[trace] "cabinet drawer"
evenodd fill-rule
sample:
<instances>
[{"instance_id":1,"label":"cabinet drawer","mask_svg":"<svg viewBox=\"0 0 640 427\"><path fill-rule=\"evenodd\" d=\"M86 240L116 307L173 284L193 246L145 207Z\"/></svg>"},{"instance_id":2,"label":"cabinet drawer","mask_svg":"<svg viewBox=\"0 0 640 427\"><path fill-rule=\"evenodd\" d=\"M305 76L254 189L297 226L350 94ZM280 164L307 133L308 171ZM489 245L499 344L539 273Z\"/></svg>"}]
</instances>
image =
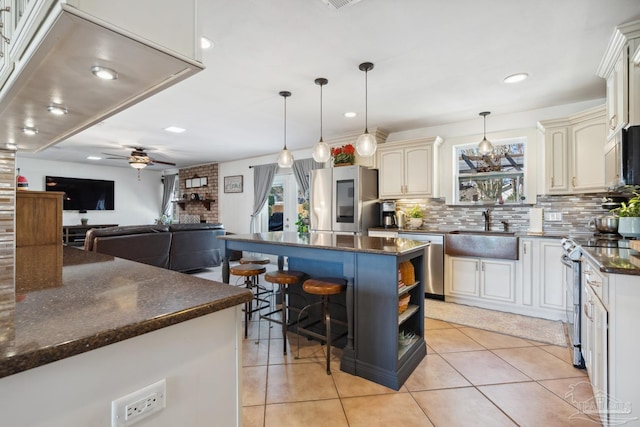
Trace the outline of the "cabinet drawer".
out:
<instances>
[{"instance_id":1,"label":"cabinet drawer","mask_svg":"<svg viewBox=\"0 0 640 427\"><path fill-rule=\"evenodd\" d=\"M583 262L583 278L585 286L589 286L605 307L608 307L608 280L606 275L601 274L590 262Z\"/></svg>"}]
</instances>

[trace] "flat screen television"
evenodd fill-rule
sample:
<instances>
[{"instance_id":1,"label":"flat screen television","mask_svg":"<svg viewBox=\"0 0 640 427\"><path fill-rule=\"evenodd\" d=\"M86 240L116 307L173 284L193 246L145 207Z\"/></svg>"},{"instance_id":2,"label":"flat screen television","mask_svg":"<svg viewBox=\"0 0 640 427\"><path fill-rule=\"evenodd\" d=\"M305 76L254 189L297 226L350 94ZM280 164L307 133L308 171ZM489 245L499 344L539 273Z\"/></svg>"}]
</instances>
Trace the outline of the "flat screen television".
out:
<instances>
[{"instance_id":1,"label":"flat screen television","mask_svg":"<svg viewBox=\"0 0 640 427\"><path fill-rule=\"evenodd\" d=\"M80 211L91 210L114 210L114 181L50 176L45 176L46 181L45 184L46 191L51 191L64 192L63 201L63 210L76 210Z\"/></svg>"}]
</instances>

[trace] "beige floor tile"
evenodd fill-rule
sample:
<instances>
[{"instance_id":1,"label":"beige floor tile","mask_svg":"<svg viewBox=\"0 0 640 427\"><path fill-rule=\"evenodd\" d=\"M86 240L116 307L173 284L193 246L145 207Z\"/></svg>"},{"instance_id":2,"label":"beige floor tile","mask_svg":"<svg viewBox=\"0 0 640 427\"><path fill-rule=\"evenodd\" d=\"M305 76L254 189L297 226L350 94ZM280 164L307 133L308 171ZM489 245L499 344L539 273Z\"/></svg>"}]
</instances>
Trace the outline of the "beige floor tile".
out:
<instances>
[{"instance_id":1,"label":"beige floor tile","mask_svg":"<svg viewBox=\"0 0 640 427\"><path fill-rule=\"evenodd\" d=\"M262 366L268 364L269 348L270 343L269 340L263 340L257 341L252 339L242 340L242 354L243 366Z\"/></svg>"},{"instance_id":2,"label":"beige floor tile","mask_svg":"<svg viewBox=\"0 0 640 427\"><path fill-rule=\"evenodd\" d=\"M467 327L459 328L459 331L468 336L483 346L488 349L523 347L533 346L532 344L526 340L517 337L479 329Z\"/></svg>"},{"instance_id":3,"label":"beige floor tile","mask_svg":"<svg viewBox=\"0 0 640 427\"><path fill-rule=\"evenodd\" d=\"M460 426L490 426L495 427L516 425L489 400L473 387L425 391L412 393L417 402L424 410L432 422L437 426L445 426L449 427Z\"/></svg>"},{"instance_id":4,"label":"beige floor tile","mask_svg":"<svg viewBox=\"0 0 640 427\"><path fill-rule=\"evenodd\" d=\"M426 346L427 354L436 354L435 350L434 350L428 345Z\"/></svg>"},{"instance_id":5,"label":"beige floor tile","mask_svg":"<svg viewBox=\"0 0 640 427\"><path fill-rule=\"evenodd\" d=\"M471 384L438 354L428 354L421 362L407 380L404 385L409 391L427 390L468 386Z\"/></svg>"},{"instance_id":6,"label":"beige floor tile","mask_svg":"<svg viewBox=\"0 0 640 427\"><path fill-rule=\"evenodd\" d=\"M581 410L587 409L589 413L590 404L593 398L593 393L591 385L587 377L578 377L576 378L570 378L540 381L539 383L546 388L575 407ZM598 414L588 413L586 416L599 422Z\"/></svg>"},{"instance_id":7,"label":"beige floor tile","mask_svg":"<svg viewBox=\"0 0 640 427\"><path fill-rule=\"evenodd\" d=\"M392 394L364 397L355 397L341 399L346 415L350 427L386 427L391 426L414 427L424 427L433 425L420 407L409 393L398 393Z\"/></svg>"},{"instance_id":8,"label":"beige floor tile","mask_svg":"<svg viewBox=\"0 0 640 427\"><path fill-rule=\"evenodd\" d=\"M524 427L530 426L534 427L545 426L595 426L594 421L584 419L582 414L574 407L536 382L492 385L478 387L479 390L518 424Z\"/></svg>"},{"instance_id":9,"label":"beige floor tile","mask_svg":"<svg viewBox=\"0 0 640 427\"><path fill-rule=\"evenodd\" d=\"M332 361L331 368L333 377L340 397L342 398L346 397L367 396L384 394L397 393L398 391L378 384L363 378L339 370L340 363L336 361ZM407 392L407 389L403 387L399 390Z\"/></svg>"},{"instance_id":10,"label":"beige floor tile","mask_svg":"<svg viewBox=\"0 0 640 427\"><path fill-rule=\"evenodd\" d=\"M571 351L569 347L563 347L552 345L547 345L541 346L539 348L555 356L569 364L573 364Z\"/></svg>"},{"instance_id":11,"label":"beige floor tile","mask_svg":"<svg viewBox=\"0 0 640 427\"><path fill-rule=\"evenodd\" d=\"M537 347L529 347L527 348L519 348L491 350L497 355L530 377L536 380L567 378L577 377L586 375L584 370L577 369L549 353Z\"/></svg>"},{"instance_id":12,"label":"beige floor tile","mask_svg":"<svg viewBox=\"0 0 640 427\"><path fill-rule=\"evenodd\" d=\"M268 370L267 395L266 400L267 404L326 399L337 398L338 394L332 375L326 375L326 367L324 363L301 363L297 364L275 365L269 365Z\"/></svg>"},{"instance_id":13,"label":"beige floor tile","mask_svg":"<svg viewBox=\"0 0 640 427\"><path fill-rule=\"evenodd\" d=\"M476 342L456 329L438 329L434 330L429 330L425 331L425 339L428 345L438 353L465 351L482 350L485 349Z\"/></svg>"},{"instance_id":14,"label":"beige floor tile","mask_svg":"<svg viewBox=\"0 0 640 427\"><path fill-rule=\"evenodd\" d=\"M316 427L328 426L335 427L349 427L340 400L336 399L325 400L267 405L264 427Z\"/></svg>"},{"instance_id":15,"label":"beige floor tile","mask_svg":"<svg viewBox=\"0 0 640 427\"><path fill-rule=\"evenodd\" d=\"M449 329L454 327L450 324L446 322L439 320L433 319L426 317L424 323L425 330L432 329Z\"/></svg>"},{"instance_id":16,"label":"beige floor tile","mask_svg":"<svg viewBox=\"0 0 640 427\"><path fill-rule=\"evenodd\" d=\"M258 406L246 406L242 408L242 415L243 427L264 427L265 409L265 405L260 405Z\"/></svg>"},{"instance_id":17,"label":"beige floor tile","mask_svg":"<svg viewBox=\"0 0 640 427\"><path fill-rule=\"evenodd\" d=\"M325 359L325 346L323 346L317 341L308 339L304 337L300 337L300 351L298 359L297 340L297 334L289 333L287 341L288 343L286 356L283 353L283 342L282 338L271 339L269 349L269 364L309 363Z\"/></svg>"},{"instance_id":18,"label":"beige floor tile","mask_svg":"<svg viewBox=\"0 0 640 427\"><path fill-rule=\"evenodd\" d=\"M531 379L505 361L488 350L482 351L447 353L441 356L448 362L469 381L475 385L507 383L514 382L531 381Z\"/></svg>"},{"instance_id":19,"label":"beige floor tile","mask_svg":"<svg viewBox=\"0 0 640 427\"><path fill-rule=\"evenodd\" d=\"M265 405L267 374L267 366L256 366L254 367L243 367L242 400L243 406Z\"/></svg>"}]
</instances>

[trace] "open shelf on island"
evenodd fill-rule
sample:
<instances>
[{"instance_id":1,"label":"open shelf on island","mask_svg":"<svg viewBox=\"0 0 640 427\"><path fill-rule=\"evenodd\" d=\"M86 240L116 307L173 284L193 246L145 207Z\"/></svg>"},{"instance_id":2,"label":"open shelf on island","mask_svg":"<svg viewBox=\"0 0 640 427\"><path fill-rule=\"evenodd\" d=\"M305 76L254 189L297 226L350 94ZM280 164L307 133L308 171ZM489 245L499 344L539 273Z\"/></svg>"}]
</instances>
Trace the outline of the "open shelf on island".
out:
<instances>
[{"instance_id":1,"label":"open shelf on island","mask_svg":"<svg viewBox=\"0 0 640 427\"><path fill-rule=\"evenodd\" d=\"M418 281L413 284L408 286L402 285L404 286L398 287L399 296L400 295L402 295L408 292L412 289L418 286L421 283Z\"/></svg>"},{"instance_id":2,"label":"open shelf on island","mask_svg":"<svg viewBox=\"0 0 640 427\"><path fill-rule=\"evenodd\" d=\"M419 310L420 307L417 305L409 305L408 307L403 313L399 314L398 319L398 325L400 325L403 323L410 317Z\"/></svg>"}]
</instances>

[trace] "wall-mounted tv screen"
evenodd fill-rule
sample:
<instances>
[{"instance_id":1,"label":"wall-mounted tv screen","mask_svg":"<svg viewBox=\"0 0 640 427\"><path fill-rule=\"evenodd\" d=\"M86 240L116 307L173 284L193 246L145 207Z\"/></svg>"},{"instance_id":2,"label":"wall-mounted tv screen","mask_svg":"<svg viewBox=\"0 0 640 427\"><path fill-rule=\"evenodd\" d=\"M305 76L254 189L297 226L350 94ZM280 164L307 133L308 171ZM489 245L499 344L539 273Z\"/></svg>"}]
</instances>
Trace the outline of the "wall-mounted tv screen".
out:
<instances>
[{"instance_id":1,"label":"wall-mounted tv screen","mask_svg":"<svg viewBox=\"0 0 640 427\"><path fill-rule=\"evenodd\" d=\"M45 184L46 191L64 192L63 201L63 210L114 210L114 181L74 178L50 176L45 176L46 181Z\"/></svg>"}]
</instances>

